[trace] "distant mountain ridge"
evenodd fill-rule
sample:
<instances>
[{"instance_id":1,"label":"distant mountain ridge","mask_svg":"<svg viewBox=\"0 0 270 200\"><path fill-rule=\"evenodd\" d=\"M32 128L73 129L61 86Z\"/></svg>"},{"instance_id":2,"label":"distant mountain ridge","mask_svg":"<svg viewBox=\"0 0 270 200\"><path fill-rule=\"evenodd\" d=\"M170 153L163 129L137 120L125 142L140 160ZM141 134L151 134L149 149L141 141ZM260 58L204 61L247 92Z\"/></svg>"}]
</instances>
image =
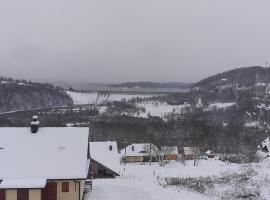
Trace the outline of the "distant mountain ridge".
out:
<instances>
[{"instance_id":1,"label":"distant mountain ridge","mask_svg":"<svg viewBox=\"0 0 270 200\"><path fill-rule=\"evenodd\" d=\"M259 66L254 66L252 67L247 67L239 68L231 70L211 76L200 81L194 84L193 87L199 87L205 89L213 89L220 85L223 85L236 84L240 87L251 87L255 85L256 84L265 83L270 83L270 68L263 67Z\"/></svg>"},{"instance_id":2,"label":"distant mountain ridge","mask_svg":"<svg viewBox=\"0 0 270 200\"><path fill-rule=\"evenodd\" d=\"M0 77L0 112L7 112L17 110L27 110L37 108L44 108L58 106L66 106L72 104L72 100L62 88L53 86L53 85L46 83L45 84L39 83L34 83L29 81L23 80L13 80L12 78Z\"/></svg>"},{"instance_id":3,"label":"distant mountain ridge","mask_svg":"<svg viewBox=\"0 0 270 200\"><path fill-rule=\"evenodd\" d=\"M192 84L191 83L173 82L164 82L166 83L156 82L145 81L143 82L126 82L118 84L112 84L109 86L114 87L123 87L132 88L136 87L143 88L179 88L186 89L190 88Z\"/></svg>"}]
</instances>

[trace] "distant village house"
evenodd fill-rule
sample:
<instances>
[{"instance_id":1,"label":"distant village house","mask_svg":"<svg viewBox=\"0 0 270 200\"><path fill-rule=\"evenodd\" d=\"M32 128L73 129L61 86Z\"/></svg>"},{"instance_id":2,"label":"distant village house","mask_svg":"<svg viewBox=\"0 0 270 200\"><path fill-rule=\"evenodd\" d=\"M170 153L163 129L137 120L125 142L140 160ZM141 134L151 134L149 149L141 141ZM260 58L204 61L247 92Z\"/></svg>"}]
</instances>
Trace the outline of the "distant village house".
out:
<instances>
[{"instance_id":1,"label":"distant village house","mask_svg":"<svg viewBox=\"0 0 270 200\"><path fill-rule=\"evenodd\" d=\"M200 149L197 147L183 147L183 158L187 160L195 160L199 158L200 153Z\"/></svg>"},{"instance_id":2,"label":"distant village house","mask_svg":"<svg viewBox=\"0 0 270 200\"><path fill-rule=\"evenodd\" d=\"M138 143L136 144L132 144L128 146L121 150L121 155L123 163L124 162L149 162L149 161L151 157L152 161L156 161L157 159L157 153L158 149L154 144L146 143Z\"/></svg>"},{"instance_id":3,"label":"distant village house","mask_svg":"<svg viewBox=\"0 0 270 200\"><path fill-rule=\"evenodd\" d=\"M205 152L205 155L209 158L215 158L215 154L211 151L209 150Z\"/></svg>"},{"instance_id":4,"label":"distant village house","mask_svg":"<svg viewBox=\"0 0 270 200\"><path fill-rule=\"evenodd\" d=\"M161 149L161 153L163 157L164 160L169 160L167 161L173 160L177 160L179 156L178 149L178 147L176 146L162 146Z\"/></svg>"}]
</instances>

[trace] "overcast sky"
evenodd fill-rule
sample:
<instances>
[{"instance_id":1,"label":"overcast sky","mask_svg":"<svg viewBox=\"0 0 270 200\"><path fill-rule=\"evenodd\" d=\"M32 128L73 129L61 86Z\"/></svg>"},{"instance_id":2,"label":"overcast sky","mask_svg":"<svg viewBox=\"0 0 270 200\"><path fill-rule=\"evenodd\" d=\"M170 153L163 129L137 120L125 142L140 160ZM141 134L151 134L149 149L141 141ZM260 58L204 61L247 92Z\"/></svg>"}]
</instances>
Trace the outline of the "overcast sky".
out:
<instances>
[{"instance_id":1,"label":"overcast sky","mask_svg":"<svg viewBox=\"0 0 270 200\"><path fill-rule=\"evenodd\" d=\"M136 81L183 81L187 82L196 81L213 74L237 67L257 65L265 66L266 61L270 61L270 0L264 0L173 0L33 0L0 0L0 69L2 75L35 80L45 80L103 82Z\"/></svg>"}]
</instances>

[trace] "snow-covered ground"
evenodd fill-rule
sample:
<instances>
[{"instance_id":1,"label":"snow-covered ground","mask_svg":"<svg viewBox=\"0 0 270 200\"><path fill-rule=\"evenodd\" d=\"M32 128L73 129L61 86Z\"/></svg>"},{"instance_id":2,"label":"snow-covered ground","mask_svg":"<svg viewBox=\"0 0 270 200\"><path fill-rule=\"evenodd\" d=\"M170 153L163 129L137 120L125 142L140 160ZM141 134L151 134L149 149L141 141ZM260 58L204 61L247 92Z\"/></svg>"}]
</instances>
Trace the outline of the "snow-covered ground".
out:
<instances>
[{"instance_id":1,"label":"snow-covered ground","mask_svg":"<svg viewBox=\"0 0 270 200\"><path fill-rule=\"evenodd\" d=\"M260 125L259 121L253 121L251 122L247 122L245 123L245 127L260 127Z\"/></svg>"},{"instance_id":2,"label":"snow-covered ground","mask_svg":"<svg viewBox=\"0 0 270 200\"><path fill-rule=\"evenodd\" d=\"M93 189L92 193L88 194L85 199L86 200L145 200L177 200L181 199L186 200L206 200L209 199L200 194L196 194L188 191L181 191L175 190L171 188L163 188L157 184L153 182L154 183L145 183L142 181L134 179L134 180L130 179L118 178L113 180L109 179L100 179L94 181Z\"/></svg>"},{"instance_id":3,"label":"snow-covered ground","mask_svg":"<svg viewBox=\"0 0 270 200\"><path fill-rule=\"evenodd\" d=\"M153 163L151 167L148 163L144 164L127 164L126 166L122 166L121 176L114 179L98 179L93 181L93 191L86 195L85 200L156 200L177 200L181 199L185 200L216 199L221 199L220 194L224 195L223 190L235 191L239 186L238 184L244 188L239 191L248 194L257 191L260 193L260 198L255 197L250 199L270 199L270 193L269 189L270 183L270 160L257 164L230 164L215 160L200 160L198 166L194 166L192 161L186 161L184 165L178 161L172 162L162 167L155 163ZM208 177L224 177L224 174L228 174L234 178L238 176L238 172L240 174L239 183L230 182L225 184L214 186L214 191L209 194L203 194L187 188L179 186L169 186L164 183L164 179L170 177L175 177L186 178L191 177L195 178ZM241 174L242 169L252 169L252 176L249 180L241 179L245 176L245 172ZM240 198L229 198L232 199L242 199ZM235 192L238 194L239 190Z\"/></svg>"},{"instance_id":4,"label":"snow-covered ground","mask_svg":"<svg viewBox=\"0 0 270 200\"><path fill-rule=\"evenodd\" d=\"M93 191L86 196L85 200L138 200L162 200L166 199L171 200L177 200L181 199L194 200L209 199L201 194L196 193L185 190L180 190L173 188L164 188L159 184L158 177L161 177L162 175L166 175L166 171L178 174L181 170L178 165L168 165L168 167L160 167L157 163L153 163L151 167L147 162L145 165L137 164L128 164L125 166L122 165L122 169L121 176L114 179L100 179L94 180L93 185Z\"/></svg>"},{"instance_id":5,"label":"snow-covered ground","mask_svg":"<svg viewBox=\"0 0 270 200\"><path fill-rule=\"evenodd\" d=\"M139 107L143 107L145 108L145 112L141 112L139 116L142 117L147 117L148 115L162 117L162 118L167 115L171 113L180 114L184 113L191 107L190 104L174 105L170 105L166 103L163 103L151 101L143 102L138 104Z\"/></svg>"},{"instance_id":6,"label":"snow-covered ground","mask_svg":"<svg viewBox=\"0 0 270 200\"><path fill-rule=\"evenodd\" d=\"M66 91L69 96L73 99L74 104L78 105L87 104L96 104L102 103L106 101L121 101L125 99L126 101L131 99L133 98L142 97L140 98L145 98L153 96L154 95L150 95L132 94L115 94L117 93L108 94L110 93L106 94L107 93L102 94L102 95L97 92L92 92L84 93L80 92Z\"/></svg>"},{"instance_id":7,"label":"snow-covered ground","mask_svg":"<svg viewBox=\"0 0 270 200\"><path fill-rule=\"evenodd\" d=\"M224 103L216 102L217 103L213 103L208 106L205 110L221 109L226 109L235 105L237 103L233 102L228 102Z\"/></svg>"}]
</instances>

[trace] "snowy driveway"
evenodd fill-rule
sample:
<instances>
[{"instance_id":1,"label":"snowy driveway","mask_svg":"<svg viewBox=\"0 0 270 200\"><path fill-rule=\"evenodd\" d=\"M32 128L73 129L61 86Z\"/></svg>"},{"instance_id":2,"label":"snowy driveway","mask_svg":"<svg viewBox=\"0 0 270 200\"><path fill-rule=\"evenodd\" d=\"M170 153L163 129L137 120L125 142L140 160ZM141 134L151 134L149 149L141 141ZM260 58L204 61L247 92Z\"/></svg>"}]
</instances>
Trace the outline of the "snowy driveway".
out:
<instances>
[{"instance_id":1,"label":"snowy driveway","mask_svg":"<svg viewBox=\"0 0 270 200\"><path fill-rule=\"evenodd\" d=\"M107 183L101 181L101 182L95 185L91 194L90 197L91 200L154 200L147 191L142 189L138 188L131 187L127 185L122 185L112 184L110 185Z\"/></svg>"},{"instance_id":2,"label":"snowy driveway","mask_svg":"<svg viewBox=\"0 0 270 200\"><path fill-rule=\"evenodd\" d=\"M83 200L165 200L163 199L170 200L198 200L205 199L203 200L209 199L204 196L190 192L184 191L178 191L167 188L163 188L156 184L152 182L153 183L147 182L149 183L137 182L126 179L118 178L116 179L102 179L94 180L93 189L90 194L86 194L85 199Z\"/></svg>"}]
</instances>

